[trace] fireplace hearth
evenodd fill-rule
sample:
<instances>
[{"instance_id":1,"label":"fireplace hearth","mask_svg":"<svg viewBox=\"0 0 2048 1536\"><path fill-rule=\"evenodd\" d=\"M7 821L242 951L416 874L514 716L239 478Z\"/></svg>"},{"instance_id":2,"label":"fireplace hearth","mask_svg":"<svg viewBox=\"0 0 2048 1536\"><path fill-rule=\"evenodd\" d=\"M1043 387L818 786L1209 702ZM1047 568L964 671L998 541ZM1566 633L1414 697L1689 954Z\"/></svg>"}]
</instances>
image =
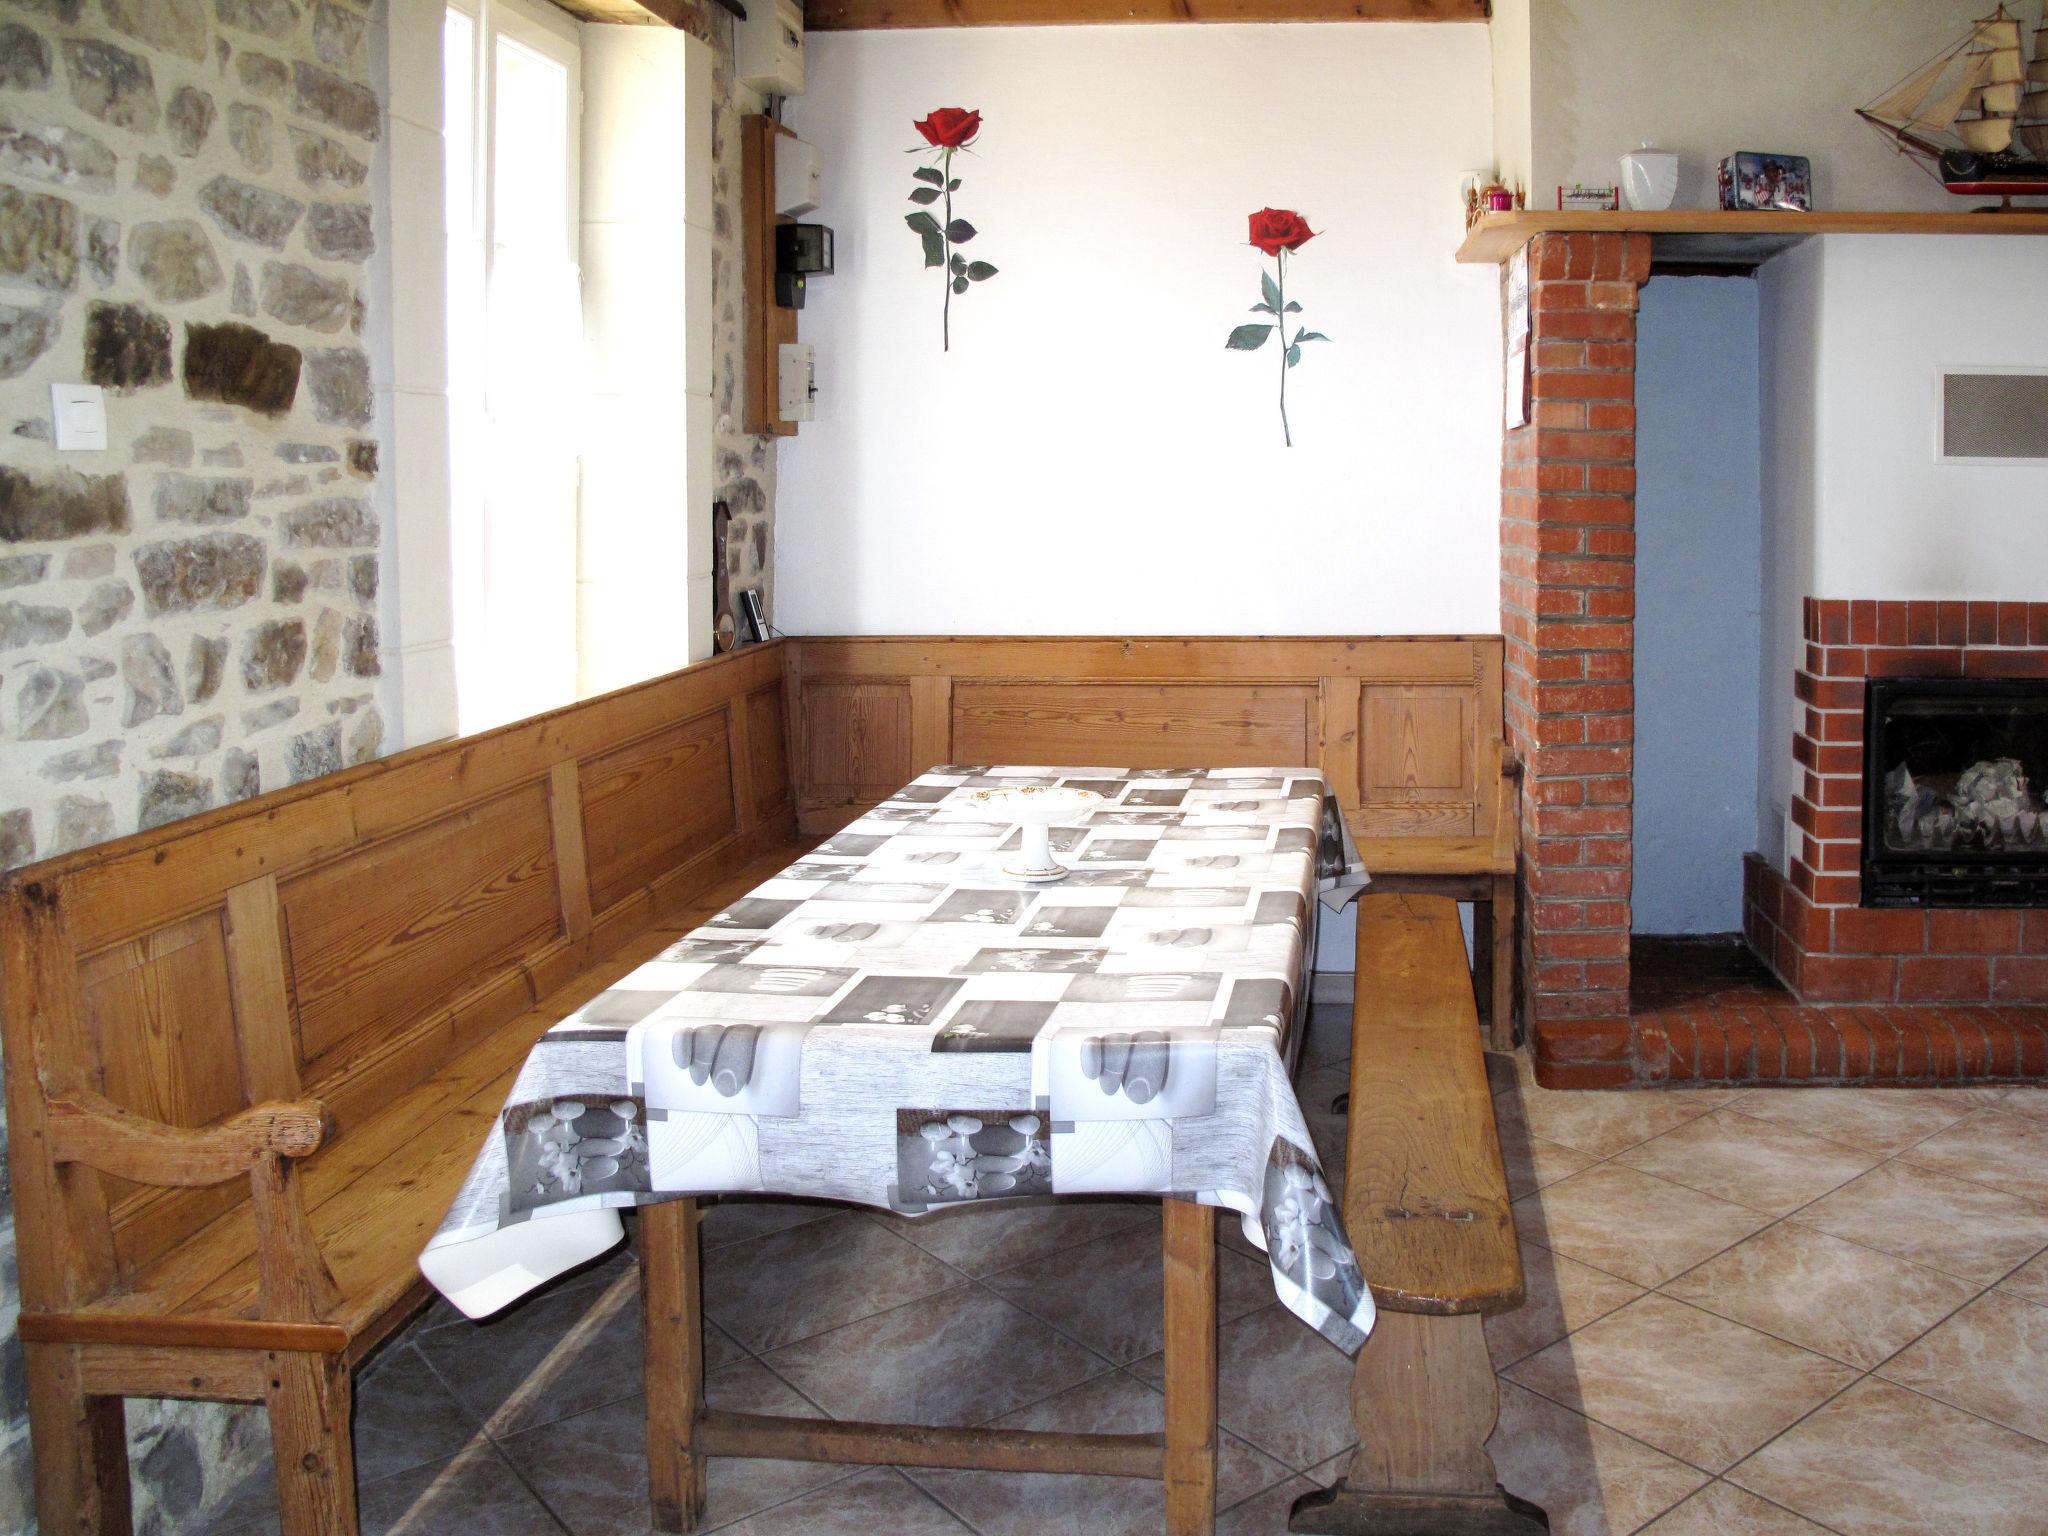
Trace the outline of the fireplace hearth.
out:
<instances>
[{"instance_id":1,"label":"fireplace hearth","mask_svg":"<svg viewBox=\"0 0 2048 1536\"><path fill-rule=\"evenodd\" d=\"M2048 906L2048 682L2034 679L1968 679L1948 677L1883 677L1869 680L1866 705L1862 893L1865 906L1994 907Z\"/></svg>"}]
</instances>

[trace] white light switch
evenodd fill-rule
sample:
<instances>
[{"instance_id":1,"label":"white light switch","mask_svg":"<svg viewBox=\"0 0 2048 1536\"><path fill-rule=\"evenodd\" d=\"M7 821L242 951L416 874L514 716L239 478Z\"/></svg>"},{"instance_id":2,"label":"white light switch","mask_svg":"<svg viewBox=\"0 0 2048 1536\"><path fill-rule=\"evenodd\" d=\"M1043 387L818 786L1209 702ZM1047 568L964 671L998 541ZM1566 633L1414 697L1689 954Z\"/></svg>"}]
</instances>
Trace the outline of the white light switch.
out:
<instances>
[{"instance_id":1,"label":"white light switch","mask_svg":"<svg viewBox=\"0 0 2048 1536\"><path fill-rule=\"evenodd\" d=\"M55 446L60 451L104 451L107 447L107 428L104 395L102 387L83 384L52 384L50 388Z\"/></svg>"}]
</instances>

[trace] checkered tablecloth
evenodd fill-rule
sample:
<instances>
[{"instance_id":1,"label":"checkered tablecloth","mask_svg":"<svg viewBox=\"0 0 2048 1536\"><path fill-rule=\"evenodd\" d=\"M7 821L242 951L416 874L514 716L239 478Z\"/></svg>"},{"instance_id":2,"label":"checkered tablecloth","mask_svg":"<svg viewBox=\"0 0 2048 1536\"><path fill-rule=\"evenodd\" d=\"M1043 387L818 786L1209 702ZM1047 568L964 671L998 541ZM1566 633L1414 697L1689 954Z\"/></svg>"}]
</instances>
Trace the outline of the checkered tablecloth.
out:
<instances>
[{"instance_id":1,"label":"checkered tablecloth","mask_svg":"<svg viewBox=\"0 0 2048 1536\"><path fill-rule=\"evenodd\" d=\"M1240 1212L1246 1237L1267 1253L1279 1298L1336 1344L1355 1351L1374 1313L1290 1083L1305 1021L1318 903L1338 908L1365 883L1357 854L1328 785L1314 769L1134 770L948 766L926 774L554 1027L537 1044L420 1267L463 1312L481 1317L619 1241L617 1208L683 1195L765 1192L858 1202L912 1215L967 1201L1081 1193L1176 1196ZM1030 785L1089 787L1104 797L1078 824L1052 829L1052 847L1071 872L1051 885L1003 876L1022 834L970 801L977 788Z\"/></svg>"}]
</instances>

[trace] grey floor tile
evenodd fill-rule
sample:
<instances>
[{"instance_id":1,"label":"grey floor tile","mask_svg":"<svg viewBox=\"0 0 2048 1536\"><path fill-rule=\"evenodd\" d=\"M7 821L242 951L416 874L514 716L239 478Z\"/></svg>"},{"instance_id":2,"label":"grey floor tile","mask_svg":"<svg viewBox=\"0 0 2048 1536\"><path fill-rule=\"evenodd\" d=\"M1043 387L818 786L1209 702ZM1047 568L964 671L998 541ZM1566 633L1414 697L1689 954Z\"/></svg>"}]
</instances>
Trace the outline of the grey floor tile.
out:
<instances>
[{"instance_id":1,"label":"grey floor tile","mask_svg":"<svg viewBox=\"0 0 2048 1536\"><path fill-rule=\"evenodd\" d=\"M1356 1441L1349 1398L1353 1361L1278 1302L1221 1327L1218 1340L1219 1419L1224 1427L1296 1471L1323 1462ZM1163 1355L1151 1355L1132 1366L1134 1373L1156 1385L1163 1381Z\"/></svg>"},{"instance_id":2,"label":"grey floor tile","mask_svg":"<svg viewBox=\"0 0 2048 1536\"><path fill-rule=\"evenodd\" d=\"M459 1402L410 1341L383 1355L355 1385L354 1444L358 1480L366 1484L423 1464L453 1456L481 1434L479 1417Z\"/></svg>"},{"instance_id":3,"label":"grey floor tile","mask_svg":"<svg viewBox=\"0 0 2048 1536\"><path fill-rule=\"evenodd\" d=\"M700 1219L700 1241L706 1250L788 1229L831 1216L847 1208L832 1203L787 1199L754 1199L734 1198L717 1200L706 1205Z\"/></svg>"},{"instance_id":4,"label":"grey floor tile","mask_svg":"<svg viewBox=\"0 0 2048 1536\"><path fill-rule=\"evenodd\" d=\"M1156 1235L1160 1221L1157 1202L1116 1199L1068 1200L974 1206L966 1203L914 1218L876 1211L869 1218L968 1275L982 1276L1116 1232L1147 1224Z\"/></svg>"},{"instance_id":5,"label":"grey floor tile","mask_svg":"<svg viewBox=\"0 0 2048 1536\"><path fill-rule=\"evenodd\" d=\"M839 1212L830 1217L711 1250L704 1258L704 1312L749 1351L760 1353L964 1282L964 1277L924 1251L852 1212Z\"/></svg>"},{"instance_id":6,"label":"grey floor tile","mask_svg":"<svg viewBox=\"0 0 2048 1536\"><path fill-rule=\"evenodd\" d=\"M484 1531L496 1536L562 1536L563 1527L490 1444L474 1446L450 1460L429 1464L362 1487L359 1496L360 1536L469 1536Z\"/></svg>"},{"instance_id":7,"label":"grey floor tile","mask_svg":"<svg viewBox=\"0 0 2048 1536\"><path fill-rule=\"evenodd\" d=\"M1159 1235L1156 1227L1148 1224L990 1276L989 1288L1109 1359L1123 1365L1161 1349L1164 1341L1163 1275ZM1270 1267L1262 1257L1258 1262L1225 1248L1218 1255L1218 1317L1223 1323L1275 1300Z\"/></svg>"},{"instance_id":8,"label":"grey floor tile","mask_svg":"<svg viewBox=\"0 0 2048 1536\"><path fill-rule=\"evenodd\" d=\"M418 1337L417 1348L459 1402L496 1437L638 1393L642 1372L637 1278L627 1272L602 1289L588 1288L545 1295L491 1322L435 1329Z\"/></svg>"},{"instance_id":9,"label":"grey floor tile","mask_svg":"<svg viewBox=\"0 0 2048 1536\"><path fill-rule=\"evenodd\" d=\"M509 1437L501 1449L574 1536L638 1536L649 1528L644 1400L635 1396ZM707 1466L706 1530L730 1523L847 1477L851 1468L820 1463L714 1457ZM715 1406L734 1411L817 1418L817 1410L756 1361L747 1360L706 1375L706 1397Z\"/></svg>"},{"instance_id":10,"label":"grey floor tile","mask_svg":"<svg viewBox=\"0 0 2048 1536\"><path fill-rule=\"evenodd\" d=\"M1163 1528L1164 1487L1155 1480L1079 1475L916 1469L908 1474L983 1536L1035 1536L1048 1531L1086 1532L1090 1536L1151 1536ZM1165 1400L1156 1390L1122 1371L1090 1381L994 1421L999 1427L1101 1434L1142 1434L1163 1432ZM1290 1471L1234 1436L1223 1436L1218 1458L1218 1507L1227 1507L1288 1476Z\"/></svg>"},{"instance_id":11,"label":"grey floor tile","mask_svg":"<svg viewBox=\"0 0 2048 1536\"><path fill-rule=\"evenodd\" d=\"M868 1468L828 1487L750 1517L724 1529L730 1536L971 1536L970 1531L898 1471L888 1468Z\"/></svg>"},{"instance_id":12,"label":"grey floor tile","mask_svg":"<svg viewBox=\"0 0 2048 1536\"><path fill-rule=\"evenodd\" d=\"M764 1360L779 1375L836 1418L940 1424L978 1424L1108 1370L1108 1362L978 1286L970 1285L928 1297L772 1352Z\"/></svg>"}]
</instances>

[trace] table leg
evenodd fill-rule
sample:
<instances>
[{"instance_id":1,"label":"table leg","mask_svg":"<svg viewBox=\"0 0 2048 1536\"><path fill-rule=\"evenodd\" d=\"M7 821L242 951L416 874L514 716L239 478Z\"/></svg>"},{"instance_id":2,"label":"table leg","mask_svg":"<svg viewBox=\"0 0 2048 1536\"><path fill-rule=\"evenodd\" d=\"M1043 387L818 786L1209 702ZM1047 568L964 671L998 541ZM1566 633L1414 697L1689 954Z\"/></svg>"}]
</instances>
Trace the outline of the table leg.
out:
<instances>
[{"instance_id":1,"label":"table leg","mask_svg":"<svg viewBox=\"0 0 2048 1536\"><path fill-rule=\"evenodd\" d=\"M1516 1005L1515 978L1518 928L1515 875L1493 876L1491 908L1492 938L1492 1000L1489 1023L1491 1049L1498 1051L1512 1051L1516 1043L1515 1009Z\"/></svg>"},{"instance_id":2,"label":"table leg","mask_svg":"<svg viewBox=\"0 0 2048 1536\"><path fill-rule=\"evenodd\" d=\"M1332 1536L1538 1536L1549 1528L1543 1511L1500 1490L1486 1445L1498 1415L1498 1394L1479 1315L1433 1316L1381 1310L1355 1369L1351 1404L1361 1442L1344 1477L1332 1488L1305 1495L1294 1504L1288 1530Z\"/></svg>"},{"instance_id":3,"label":"table leg","mask_svg":"<svg viewBox=\"0 0 2048 1536\"><path fill-rule=\"evenodd\" d=\"M645 1206L640 1210L639 1244L651 1526L658 1532L694 1532L705 1508L705 1458L696 1446L698 1423L703 1403L703 1361L698 1230L699 1203L691 1198Z\"/></svg>"},{"instance_id":4,"label":"table leg","mask_svg":"<svg viewBox=\"0 0 2048 1536\"><path fill-rule=\"evenodd\" d=\"M1217 1341L1215 1208L1171 1198L1162 1203L1165 1325L1165 1440L1164 1473L1167 1536L1211 1536L1215 1521L1217 1441Z\"/></svg>"}]
</instances>

